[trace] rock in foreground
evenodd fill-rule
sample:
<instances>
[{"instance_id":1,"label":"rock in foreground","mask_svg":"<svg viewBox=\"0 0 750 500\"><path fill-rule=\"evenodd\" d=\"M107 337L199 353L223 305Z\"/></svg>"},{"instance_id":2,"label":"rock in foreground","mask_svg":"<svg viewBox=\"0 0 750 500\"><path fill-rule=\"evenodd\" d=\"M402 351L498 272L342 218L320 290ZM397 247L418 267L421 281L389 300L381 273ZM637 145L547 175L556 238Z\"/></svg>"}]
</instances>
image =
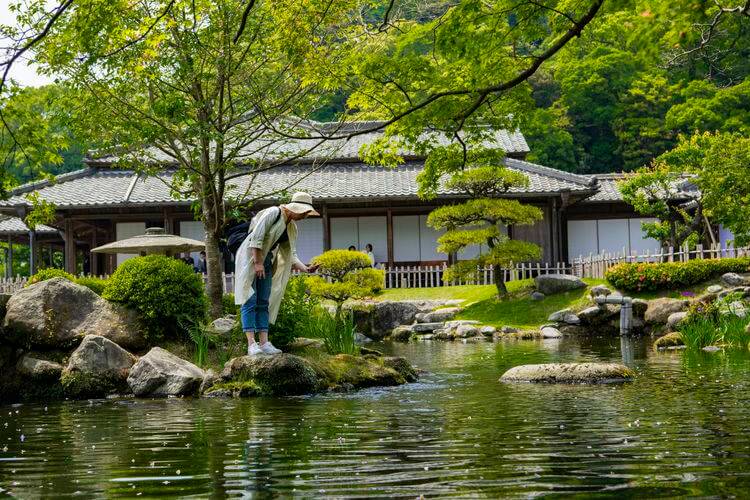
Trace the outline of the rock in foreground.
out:
<instances>
[{"instance_id":1,"label":"rock in foreground","mask_svg":"<svg viewBox=\"0 0 750 500\"><path fill-rule=\"evenodd\" d=\"M188 395L194 394L200 388L206 373L195 365L159 347L154 347L144 356L140 358L130 370L127 380L128 385L135 396L141 397L146 396L154 396L158 397Z\"/></svg>"},{"instance_id":2,"label":"rock in foreground","mask_svg":"<svg viewBox=\"0 0 750 500\"><path fill-rule=\"evenodd\" d=\"M303 395L329 390L342 390L381 386L393 386L416 380L416 372L405 359L394 357L384 357L374 354L356 356L344 354L330 355L317 345L301 345L298 341L292 349L294 353L285 353L274 356L241 356L227 362L218 382L206 393L210 396Z\"/></svg>"},{"instance_id":3,"label":"rock in foreground","mask_svg":"<svg viewBox=\"0 0 750 500\"><path fill-rule=\"evenodd\" d=\"M4 325L4 329L12 334L11 338L19 344L44 349L58 349L75 346L87 334L100 335L128 349L139 349L145 345L145 340L140 332L136 314L120 306L108 302L86 287L71 282L63 278L54 278L31 285L13 294L8 301Z\"/></svg>"},{"instance_id":4,"label":"rock in foreground","mask_svg":"<svg viewBox=\"0 0 750 500\"><path fill-rule=\"evenodd\" d=\"M122 393L127 392L127 385L126 380L130 369L137 360L134 356L113 342L104 337L93 335L86 335L80 345L71 355L67 366L62 374L61 381L67 395L74 398L93 397L99 397L114 393Z\"/></svg>"},{"instance_id":5,"label":"rock in foreground","mask_svg":"<svg viewBox=\"0 0 750 500\"><path fill-rule=\"evenodd\" d=\"M510 369L503 374L500 381L507 382L565 383L572 384L595 383L609 383L631 381L635 374L624 365L613 363L549 363L551 364L521 365Z\"/></svg>"}]
</instances>

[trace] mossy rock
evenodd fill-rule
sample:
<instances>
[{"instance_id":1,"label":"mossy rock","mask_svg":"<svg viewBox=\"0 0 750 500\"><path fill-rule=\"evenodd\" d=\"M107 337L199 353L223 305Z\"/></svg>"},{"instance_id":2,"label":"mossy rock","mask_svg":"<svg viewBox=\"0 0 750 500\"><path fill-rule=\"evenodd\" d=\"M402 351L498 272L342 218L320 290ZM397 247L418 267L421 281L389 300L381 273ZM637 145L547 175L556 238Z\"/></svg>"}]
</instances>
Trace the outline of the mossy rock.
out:
<instances>
[{"instance_id":1,"label":"mossy rock","mask_svg":"<svg viewBox=\"0 0 750 500\"><path fill-rule=\"evenodd\" d=\"M204 397L209 397L213 398L220 397L250 397L259 396L263 394L260 388L252 381L245 381L241 382L229 382L219 383L212 386L204 393Z\"/></svg>"},{"instance_id":2,"label":"mossy rock","mask_svg":"<svg viewBox=\"0 0 750 500\"><path fill-rule=\"evenodd\" d=\"M383 365L398 372L407 382L415 382L418 378L418 374L414 368L405 358L401 357L390 356L382 358Z\"/></svg>"},{"instance_id":3,"label":"mossy rock","mask_svg":"<svg viewBox=\"0 0 750 500\"><path fill-rule=\"evenodd\" d=\"M655 341L653 345L655 349L666 349L667 347L680 346L684 345L684 342L679 332L671 332L659 338Z\"/></svg>"},{"instance_id":4,"label":"mossy rock","mask_svg":"<svg viewBox=\"0 0 750 500\"><path fill-rule=\"evenodd\" d=\"M112 376L85 372L71 371L65 370L61 377L61 384L66 396L69 397L79 399L104 397L109 394L124 394L130 392L125 379L121 376Z\"/></svg>"},{"instance_id":5,"label":"mossy rock","mask_svg":"<svg viewBox=\"0 0 750 500\"><path fill-rule=\"evenodd\" d=\"M221 375L221 382L214 387L219 387L226 382L252 382L257 388L260 395L300 395L315 392L319 385L319 381L316 371L311 364L305 359L295 355L284 353L276 356L243 356L235 358L227 362Z\"/></svg>"}]
</instances>

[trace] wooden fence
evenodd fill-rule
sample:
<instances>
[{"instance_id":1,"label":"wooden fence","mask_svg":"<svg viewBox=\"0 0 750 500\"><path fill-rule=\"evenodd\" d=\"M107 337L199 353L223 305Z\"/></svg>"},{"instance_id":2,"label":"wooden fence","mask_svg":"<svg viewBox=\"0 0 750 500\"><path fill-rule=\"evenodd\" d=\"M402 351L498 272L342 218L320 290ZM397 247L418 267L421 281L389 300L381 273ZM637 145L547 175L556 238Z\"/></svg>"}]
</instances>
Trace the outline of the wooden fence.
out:
<instances>
[{"instance_id":1,"label":"wooden fence","mask_svg":"<svg viewBox=\"0 0 750 500\"><path fill-rule=\"evenodd\" d=\"M659 252L628 255L624 248L622 253L608 253L586 256L580 256L573 261L572 268L572 274L584 278L594 278L603 279L608 269L615 265L622 263L647 262L683 262L698 259L714 259L744 257L750 256L750 247L736 247L729 245L723 247L717 244L704 247L701 243L691 249L686 245L677 249L670 247Z\"/></svg>"},{"instance_id":2,"label":"wooden fence","mask_svg":"<svg viewBox=\"0 0 750 500\"><path fill-rule=\"evenodd\" d=\"M527 279L546 274L570 274L584 278L604 278L606 271L614 265L625 262L675 262L699 259L714 259L750 256L750 247L740 247L713 245L709 247L698 245L692 249L685 246L676 250L670 248L660 252L629 255L625 252L583 256L574 259L573 264L561 263L519 263L502 270L505 282ZM385 288L427 288L462 285L493 285L493 267L477 268L475 275L467 279L445 282L443 276L448 266L444 264L429 266L377 266L385 271ZM0 278L0 293L13 293L24 287L28 280L25 276L12 278ZM234 292L234 273L224 273L222 277L224 292L229 293Z\"/></svg>"}]
</instances>

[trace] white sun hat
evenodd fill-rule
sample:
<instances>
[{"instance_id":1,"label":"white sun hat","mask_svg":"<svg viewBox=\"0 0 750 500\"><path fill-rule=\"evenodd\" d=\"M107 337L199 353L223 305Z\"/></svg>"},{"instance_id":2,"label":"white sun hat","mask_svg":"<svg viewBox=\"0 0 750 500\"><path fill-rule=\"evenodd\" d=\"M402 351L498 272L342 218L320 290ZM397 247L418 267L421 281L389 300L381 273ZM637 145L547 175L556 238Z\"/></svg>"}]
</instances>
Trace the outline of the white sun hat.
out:
<instances>
[{"instance_id":1,"label":"white sun hat","mask_svg":"<svg viewBox=\"0 0 750 500\"><path fill-rule=\"evenodd\" d=\"M314 208L312 204L312 199L311 195L305 192L295 192L292 197L291 202L284 205L288 210L298 214L308 214L314 216L318 216L320 215Z\"/></svg>"}]
</instances>

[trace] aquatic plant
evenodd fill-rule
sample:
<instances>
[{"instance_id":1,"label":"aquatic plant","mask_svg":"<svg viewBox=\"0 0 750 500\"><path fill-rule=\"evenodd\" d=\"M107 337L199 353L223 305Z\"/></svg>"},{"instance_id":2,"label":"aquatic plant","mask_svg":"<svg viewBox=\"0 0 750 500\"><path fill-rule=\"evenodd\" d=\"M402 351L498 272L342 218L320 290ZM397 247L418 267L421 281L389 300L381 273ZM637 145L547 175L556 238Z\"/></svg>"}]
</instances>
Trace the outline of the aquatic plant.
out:
<instances>
[{"instance_id":1,"label":"aquatic plant","mask_svg":"<svg viewBox=\"0 0 750 500\"><path fill-rule=\"evenodd\" d=\"M750 344L750 334L746 331L750 320L746 315L744 311L745 306L739 294L729 294L724 297L708 303L696 303L690 308L687 318L677 328L684 344L690 348L701 348L712 345L719 345L730 347L747 348Z\"/></svg>"},{"instance_id":2,"label":"aquatic plant","mask_svg":"<svg viewBox=\"0 0 750 500\"><path fill-rule=\"evenodd\" d=\"M331 354L356 354L358 349L355 343L355 327L352 315L350 311L343 311L338 314L333 315L324 308L318 308L313 321L308 324L308 336L322 339L326 350Z\"/></svg>"}]
</instances>

